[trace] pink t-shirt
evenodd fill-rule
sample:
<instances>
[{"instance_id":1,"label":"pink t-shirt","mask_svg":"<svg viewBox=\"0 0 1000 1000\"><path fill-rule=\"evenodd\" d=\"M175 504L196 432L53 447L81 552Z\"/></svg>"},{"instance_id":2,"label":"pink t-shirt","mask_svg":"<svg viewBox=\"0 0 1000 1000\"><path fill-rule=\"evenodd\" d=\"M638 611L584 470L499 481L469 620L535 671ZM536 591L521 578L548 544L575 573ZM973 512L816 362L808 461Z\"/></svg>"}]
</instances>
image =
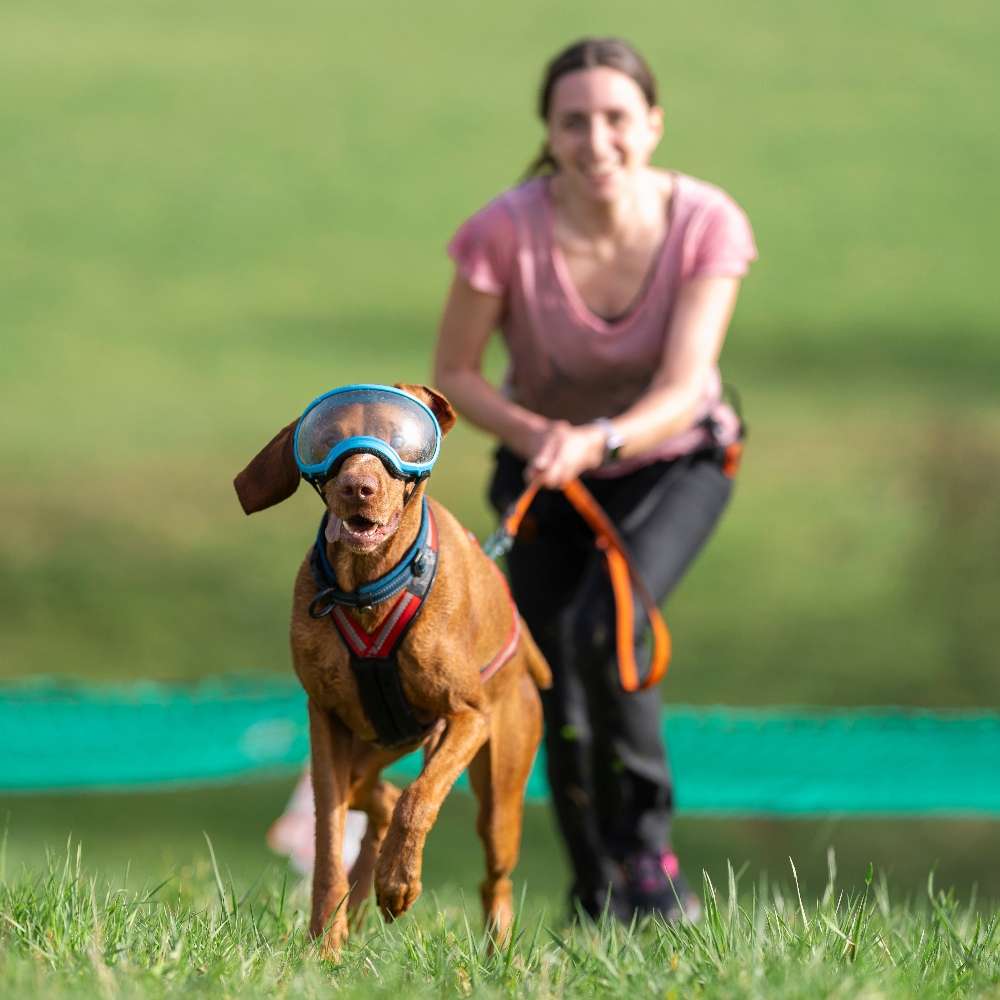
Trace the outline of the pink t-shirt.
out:
<instances>
[{"instance_id":1,"label":"pink t-shirt","mask_svg":"<svg viewBox=\"0 0 1000 1000\"><path fill-rule=\"evenodd\" d=\"M700 276L743 276L757 253L749 222L740 207L721 189L691 177L675 173L666 237L638 300L625 315L610 322L590 311L577 292L561 252L553 239L553 211L546 177L537 177L500 195L461 226L447 247L460 275L476 290L504 298L500 327L511 359L505 389L513 400L538 414L579 424L619 414L645 392L660 364L673 310L682 282ZM710 414L718 424L723 445L736 440L739 419L721 398L721 379L716 368L706 375L700 407L692 428L665 439L644 454L600 471L618 475L653 461L677 457L710 444L709 431L697 424Z\"/></svg>"}]
</instances>

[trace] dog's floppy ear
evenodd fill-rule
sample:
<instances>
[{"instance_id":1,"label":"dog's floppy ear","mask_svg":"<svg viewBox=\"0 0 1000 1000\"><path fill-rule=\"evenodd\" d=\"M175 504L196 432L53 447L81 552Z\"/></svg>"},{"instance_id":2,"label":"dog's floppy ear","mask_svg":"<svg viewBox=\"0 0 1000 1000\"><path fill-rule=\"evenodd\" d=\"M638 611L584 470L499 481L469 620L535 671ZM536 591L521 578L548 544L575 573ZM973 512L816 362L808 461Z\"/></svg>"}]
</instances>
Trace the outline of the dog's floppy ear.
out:
<instances>
[{"instance_id":1,"label":"dog's floppy ear","mask_svg":"<svg viewBox=\"0 0 1000 1000\"><path fill-rule=\"evenodd\" d=\"M456 424L456 414L448 400L441 394L435 390L423 385L397 383L395 387L419 399L427 405L435 415L443 436Z\"/></svg>"},{"instance_id":2,"label":"dog's floppy ear","mask_svg":"<svg viewBox=\"0 0 1000 1000\"><path fill-rule=\"evenodd\" d=\"M281 430L250 462L235 478L234 486L244 512L248 515L279 503L291 496L297 490L300 480L300 474L293 455L294 432L299 419L296 419Z\"/></svg>"}]
</instances>

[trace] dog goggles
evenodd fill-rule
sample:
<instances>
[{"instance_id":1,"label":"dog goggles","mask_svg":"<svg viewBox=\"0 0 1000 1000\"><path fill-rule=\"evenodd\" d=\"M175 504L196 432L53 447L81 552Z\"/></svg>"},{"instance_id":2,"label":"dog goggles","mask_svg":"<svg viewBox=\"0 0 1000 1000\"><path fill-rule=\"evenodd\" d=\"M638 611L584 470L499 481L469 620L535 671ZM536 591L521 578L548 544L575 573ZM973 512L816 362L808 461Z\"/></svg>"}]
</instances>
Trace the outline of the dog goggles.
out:
<instances>
[{"instance_id":1,"label":"dog goggles","mask_svg":"<svg viewBox=\"0 0 1000 1000\"><path fill-rule=\"evenodd\" d=\"M309 405L296 426L293 449L296 462L302 476L313 485L321 484L331 476L336 465L349 454L370 453L379 458L393 476L405 479L422 479L429 475L439 453L441 432L435 415L424 403L400 389L382 385L358 384L335 389L320 396Z\"/></svg>"}]
</instances>

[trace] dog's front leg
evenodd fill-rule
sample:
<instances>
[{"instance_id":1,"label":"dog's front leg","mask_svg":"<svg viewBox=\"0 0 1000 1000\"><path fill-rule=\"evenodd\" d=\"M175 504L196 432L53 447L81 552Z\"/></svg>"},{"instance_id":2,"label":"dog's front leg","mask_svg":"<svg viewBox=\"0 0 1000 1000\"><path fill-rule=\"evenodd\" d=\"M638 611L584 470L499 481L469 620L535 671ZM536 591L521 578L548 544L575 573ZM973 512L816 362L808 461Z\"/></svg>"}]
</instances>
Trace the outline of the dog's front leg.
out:
<instances>
[{"instance_id":1,"label":"dog's front leg","mask_svg":"<svg viewBox=\"0 0 1000 1000\"><path fill-rule=\"evenodd\" d=\"M349 801L351 734L335 715L321 708L311 698L308 703L312 778L314 791L316 843L310 933L315 938L322 938L322 952L325 957L335 957L348 934L347 910L348 882L343 863L343 843L346 817Z\"/></svg>"},{"instance_id":2,"label":"dog's front leg","mask_svg":"<svg viewBox=\"0 0 1000 1000\"><path fill-rule=\"evenodd\" d=\"M457 778L486 740L489 730L488 720L482 712L471 708L450 718L443 737L418 778L401 793L378 860L375 878L376 894L380 908L387 917L394 918L407 911L421 893L422 854L427 834L433 825L445 797Z\"/></svg>"}]
</instances>

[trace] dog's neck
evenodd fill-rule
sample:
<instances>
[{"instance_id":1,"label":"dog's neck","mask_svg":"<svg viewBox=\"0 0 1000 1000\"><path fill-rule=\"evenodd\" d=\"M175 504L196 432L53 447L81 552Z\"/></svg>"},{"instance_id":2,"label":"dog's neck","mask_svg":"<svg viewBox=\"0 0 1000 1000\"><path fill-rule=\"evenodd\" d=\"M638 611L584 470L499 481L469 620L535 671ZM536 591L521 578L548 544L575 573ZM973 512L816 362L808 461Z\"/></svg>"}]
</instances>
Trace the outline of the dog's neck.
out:
<instances>
[{"instance_id":1,"label":"dog's neck","mask_svg":"<svg viewBox=\"0 0 1000 1000\"><path fill-rule=\"evenodd\" d=\"M424 484L420 484L414 491L403 510L397 530L381 547L369 553L358 553L351 550L341 541L325 543L327 559L336 576L338 585L345 591L352 591L389 573L401 560L417 538L422 521Z\"/></svg>"}]
</instances>

